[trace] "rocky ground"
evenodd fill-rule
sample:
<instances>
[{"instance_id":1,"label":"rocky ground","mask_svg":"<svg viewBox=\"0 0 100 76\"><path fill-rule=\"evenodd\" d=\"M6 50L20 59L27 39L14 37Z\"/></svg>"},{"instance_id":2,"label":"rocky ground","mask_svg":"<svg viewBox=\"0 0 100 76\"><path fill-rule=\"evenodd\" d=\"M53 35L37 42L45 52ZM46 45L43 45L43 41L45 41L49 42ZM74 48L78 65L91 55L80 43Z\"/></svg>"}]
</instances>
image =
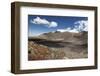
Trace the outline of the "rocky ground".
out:
<instances>
[{"instance_id":1,"label":"rocky ground","mask_svg":"<svg viewBox=\"0 0 100 76\"><path fill-rule=\"evenodd\" d=\"M40 38L30 38L28 42L28 59L31 60L42 60L57 59L75 59L82 58L86 58L88 57L87 44L88 46L87 41L87 34L86 32L80 33L74 34L76 33L70 33L66 32L62 33L57 32L55 33L50 33L44 34L40 36L38 37Z\"/></svg>"},{"instance_id":2,"label":"rocky ground","mask_svg":"<svg viewBox=\"0 0 100 76\"><path fill-rule=\"evenodd\" d=\"M88 55L86 54L88 54L87 51L86 45L82 46L84 45L73 45L69 43L66 44L62 43L61 44L65 45L67 46L61 46L60 47L60 43L57 44L51 43L53 44L45 45L35 43L37 42L29 41L28 44L28 53L29 57L28 55L30 61L31 60L41 60L56 59L74 59L83 58L87 58ZM54 45L55 46L59 46L57 47L51 47ZM49 45L53 45L51 46Z\"/></svg>"},{"instance_id":3,"label":"rocky ground","mask_svg":"<svg viewBox=\"0 0 100 76\"><path fill-rule=\"evenodd\" d=\"M54 59L63 59L65 56L65 52L61 50L58 51L58 48L57 50L55 49L51 49L46 46L42 45L40 45L32 41L29 41L28 46L29 50L28 48L28 59L31 60L41 60Z\"/></svg>"}]
</instances>

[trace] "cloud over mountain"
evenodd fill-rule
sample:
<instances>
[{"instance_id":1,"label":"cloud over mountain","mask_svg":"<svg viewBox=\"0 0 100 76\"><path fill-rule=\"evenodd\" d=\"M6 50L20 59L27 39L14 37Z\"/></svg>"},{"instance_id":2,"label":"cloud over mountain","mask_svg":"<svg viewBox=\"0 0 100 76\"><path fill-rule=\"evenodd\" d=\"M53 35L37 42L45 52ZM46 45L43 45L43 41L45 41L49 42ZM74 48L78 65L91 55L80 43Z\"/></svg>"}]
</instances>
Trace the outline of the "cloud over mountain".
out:
<instances>
[{"instance_id":1,"label":"cloud over mountain","mask_svg":"<svg viewBox=\"0 0 100 76\"><path fill-rule=\"evenodd\" d=\"M39 24L50 28L53 27L57 27L58 25L58 23L54 21L49 21L43 18L37 17L35 19L31 20L31 23L35 24Z\"/></svg>"},{"instance_id":2,"label":"cloud over mountain","mask_svg":"<svg viewBox=\"0 0 100 76\"><path fill-rule=\"evenodd\" d=\"M86 20L80 20L82 21L77 21L73 24L75 24L75 28L79 31L88 31L88 21Z\"/></svg>"},{"instance_id":3,"label":"cloud over mountain","mask_svg":"<svg viewBox=\"0 0 100 76\"><path fill-rule=\"evenodd\" d=\"M57 29L57 31L64 32L69 31L67 32L72 32L76 33L84 31L88 31L88 21L86 20L79 20L81 21L76 21L74 24L74 28L69 27L64 29Z\"/></svg>"}]
</instances>

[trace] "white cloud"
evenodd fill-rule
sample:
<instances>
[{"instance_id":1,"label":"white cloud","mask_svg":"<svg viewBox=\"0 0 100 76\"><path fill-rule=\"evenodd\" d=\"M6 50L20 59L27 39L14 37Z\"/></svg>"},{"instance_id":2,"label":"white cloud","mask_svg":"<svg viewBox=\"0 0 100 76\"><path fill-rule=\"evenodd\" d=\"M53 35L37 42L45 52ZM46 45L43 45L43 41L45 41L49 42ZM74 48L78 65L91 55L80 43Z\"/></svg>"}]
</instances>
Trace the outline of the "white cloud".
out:
<instances>
[{"instance_id":1,"label":"white cloud","mask_svg":"<svg viewBox=\"0 0 100 76\"><path fill-rule=\"evenodd\" d=\"M74 28L75 29L70 30L69 32L79 33L79 31Z\"/></svg>"},{"instance_id":2,"label":"white cloud","mask_svg":"<svg viewBox=\"0 0 100 76\"><path fill-rule=\"evenodd\" d=\"M73 28L67 27L69 28L61 29L57 29L57 31L64 32L72 32L77 33L83 31L88 31L88 21L86 20L79 20L81 21L76 21L74 24L75 27Z\"/></svg>"},{"instance_id":3,"label":"white cloud","mask_svg":"<svg viewBox=\"0 0 100 76\"><path fill-rule=\"evenodd\" d=\"M31 20L31 23L35 24L39 24L49 27L57 27L58 25L58 23L54 21L51 21L51 22L45 19L39 18L41 17L36 17L35 19Z\"/></svg>"},{"instance_id":4,"label":"white cloud","mask_svg":"<svg viewBox=\"0 0 100 76\"><path fill-rule=\"evenodd\" d=\"M57 22L52 21L51 23L50 21L49 27L57 27L58 26Z\"/></svg>"},{"instance_id":5,"label":"white cloud","mask_svg":"<svg viewBox=\"0 0 100 76\"><path fill-rule=\"evenodd\" d=\"M57 31L64 32L72 32L77 33L79 32L75 29L72 29L68 27L69 28L63 29L57 29Z\"/></svg>"},{"instance_id":6,"label":"white cloud","mask_svg":"<svg viewBox=\"0 0 100 76\"><path fill-rule=\"evenodd\" d=\"M31 20L32 23L37 24L49 24L49 21L45 20L47 19L42 19L39 17L34 18L36 19Z\"/></svg>"},{"instance_id":7,"label":"white cloud","mask_svg":"<svg viewBox=\"0 0 100 76\"><path fill-rule=\"evenodd\" d=\"M72 28L67 28L65 29L57 29L57 31L64 32L72 30L70 29Z\"/></svg>"},{"instance_id":8,"label":"white cloud","mask_svg":"<svg viewBox=\"0 0 100 76\"><path fill-rule=\"evenodd\" d=\"M75 24L75 30L76 28L79 32L84 31L88 31L88 21L86 20L80 20L82 21L77 21L73 24Z\"/></svg>"}]
</instances>

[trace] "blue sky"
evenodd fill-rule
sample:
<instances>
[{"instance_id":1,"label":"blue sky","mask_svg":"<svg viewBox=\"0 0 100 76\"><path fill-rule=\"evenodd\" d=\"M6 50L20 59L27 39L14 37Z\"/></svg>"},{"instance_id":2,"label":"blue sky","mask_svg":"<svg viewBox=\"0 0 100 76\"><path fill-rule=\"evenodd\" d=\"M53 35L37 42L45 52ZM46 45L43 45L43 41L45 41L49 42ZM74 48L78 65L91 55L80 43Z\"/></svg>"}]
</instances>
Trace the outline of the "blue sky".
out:
<instances>
[{"instance_id":1,"label":"blue sky","mask_svg":"<svg viewBox=\"0 0 100 76\"><path fill-rule=\"evenodd\" d=\"M75 28L75 24L76 26L75 22L80 21L86 21L89 19L86 17L81 17L67 16L51 16L37 15L28 15L28 36L35 36L43 33L55 31L59 29L63 29L70 28L72 29ZM79 23L78 25L80 25Z\"/></svg>"}]
</instances>

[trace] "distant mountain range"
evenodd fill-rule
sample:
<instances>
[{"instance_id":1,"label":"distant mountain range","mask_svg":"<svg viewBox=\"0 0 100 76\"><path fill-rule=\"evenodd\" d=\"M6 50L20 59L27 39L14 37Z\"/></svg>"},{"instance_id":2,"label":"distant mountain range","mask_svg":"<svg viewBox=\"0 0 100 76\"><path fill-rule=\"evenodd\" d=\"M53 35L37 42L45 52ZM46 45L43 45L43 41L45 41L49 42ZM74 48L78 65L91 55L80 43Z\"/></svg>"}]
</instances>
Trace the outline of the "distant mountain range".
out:
<instances>
[{"instance_id":1,"label":"distant mountain range","mask_svg":"<svg viewBox=\"0 0 100 76\"><path fill-rule=\"evenodd\" d=\"M86 34L89 34L85 31L79 32L80 33L68 32L64 32L56 31L54 32L44 33L36 37L31 37L28 39L36 38L49 40L56 41L69 42L76 44L87 44L87 37L88 35Z\"/></svg>"}]
</instances>

